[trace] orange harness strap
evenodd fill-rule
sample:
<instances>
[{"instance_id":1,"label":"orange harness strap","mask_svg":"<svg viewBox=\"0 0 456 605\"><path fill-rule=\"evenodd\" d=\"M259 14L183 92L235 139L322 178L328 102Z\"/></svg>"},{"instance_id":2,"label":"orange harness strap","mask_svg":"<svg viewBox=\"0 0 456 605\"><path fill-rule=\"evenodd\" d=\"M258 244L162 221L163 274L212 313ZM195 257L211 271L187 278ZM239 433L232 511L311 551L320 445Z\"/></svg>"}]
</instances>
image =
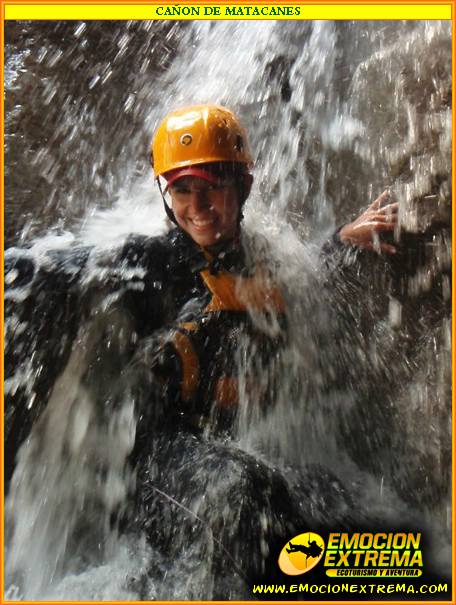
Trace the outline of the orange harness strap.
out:
<instances>
[{"instance_id":1,"label":"orange harness strap","mask_svg":"<svg viewBox=\"0 0 456 605\"><path fill-rule=\"evenodd\" d=\"M283 312L285 307L284 301L279 289L271 285L264 272L258 271L256 275L247 278L233 275L225 270L214 276L207 270L203 270L200 274L206 286L212 294L212 299L206 308L205 312L228 311L246 311L250 309L259 312L273 309L277 312Z\"/></svg>"},{"instance_id":2,"label":"orange harness strap","mask_svg":"<svg viewBox=\"0 0 456 605\"><path fill-rule=\"evenodd\" d=\"M208 270L203 270L200 274L206 286L213 296L211 300L204 310L204 313L212 313L220 311L237 311L244 312L250 309L259 312L272 310L283 313L285 306L284 300L278 288L272 285L264 271L259 271L252 277L247 278L233 275L227 271L222 271L216 275L211 274ZM190 401L197 391L200 378L200 365L198 355L192 343L191 334L199 328L197 322L182 323L172 334L171 340L181 360L182 372L181 395L184 402ZM216 402L223 407L229 407L238 403L237 381L234 377L222 376L215 382L213 395Z\"/></svg>"},{"instance_id":3,"label":"orange harness strap","mask_svg":"<svg viewBox=\"0 0 456 605\"><path fill-rule=\"evenodd\" d=\"M188 335L178 330L174 330L171 336L171 341L181 360L182 371L181 394L183 401L189 401L197 390L200 376L200 369L199 360L192 343Z\"/></svg>"}]
</instances>

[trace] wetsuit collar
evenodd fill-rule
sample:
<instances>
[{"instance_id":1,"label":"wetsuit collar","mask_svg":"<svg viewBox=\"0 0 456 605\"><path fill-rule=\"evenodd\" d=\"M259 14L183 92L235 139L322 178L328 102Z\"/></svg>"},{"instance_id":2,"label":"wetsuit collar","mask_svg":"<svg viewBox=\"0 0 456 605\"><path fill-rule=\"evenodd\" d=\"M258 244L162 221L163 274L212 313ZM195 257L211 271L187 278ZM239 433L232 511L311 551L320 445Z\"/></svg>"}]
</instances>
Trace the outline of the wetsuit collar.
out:
<instances>
[{"instance_id":1,"label":"wetsuit collar","mask_svg":"<svg viewBox=\"0 0 456 605\"><path fill-rule=\"evenodd\" d=\"M228 242L224 242L208 249L204 249L194 242L186 232L178 228L173 230L170 234L171 241L176 248L178 264L184 263L188 266L192 272L199 272L205 269L209 269L211 273L217 273L223 269L233 272L241 272L245 267L245 257L239 236Z\"/></svg>"}]
</instances>

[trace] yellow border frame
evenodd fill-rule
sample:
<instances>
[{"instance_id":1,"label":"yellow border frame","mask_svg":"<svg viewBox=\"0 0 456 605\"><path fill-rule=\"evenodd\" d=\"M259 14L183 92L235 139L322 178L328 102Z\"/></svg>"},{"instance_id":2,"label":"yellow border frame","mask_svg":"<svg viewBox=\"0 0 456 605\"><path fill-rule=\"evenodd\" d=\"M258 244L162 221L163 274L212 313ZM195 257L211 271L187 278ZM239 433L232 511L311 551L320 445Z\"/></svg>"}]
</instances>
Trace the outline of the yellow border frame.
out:
<instances>
[{"instance_id":1,"label":"yellow border frame","mask_svg":"<svg viewBox=\"0 0 456 605\"><path fill-rule=\"evenodd\" d=\"M305 11L299 19L313 20L317 19L348 20L448 19L453 22L452 41L452 71L453 83L456 70L455 65L456 45L454 28L455 22L455 0L447 2L431 2L411 0L374 2L362 0L343 3L314 0L310 2L292 0L291 2L266 0L260 5L251 0L244 2L237 0L224 3L219 0L212 2L201 0L182 2L136 1L130 4L120 1L106 1L52 2L1 0L1 30L0 34L2 46L1 63L3 74L4 68L4 22L11 19L68 20L125 20L162 19L166 18L156 14L159 6L256 6L300 6ZM455 299L452 294L452 420L452 518L453 536L455 536L455 497L456 493L455 470L455 397L454 393L456 360L455 343ZM452 601L417 601L411 600L403 601L411 605L429 603L436 605L447 605L455 603L456 571L456 550L453 538L452 553ZM456 138L456 126L454 122L454 106L456 95L453 88L452 95L452 126L453 142L452 165L452 186L454 191L456 187L454 142ZM4 241L4 179L1 181L1 235L2 279L3 277ZM0 554L1 565L0 576L0 603L15 603L4 599L4 573L3 558ZM1 279L1 310L2 344L4 331L4 287ZM2 77L1 99L2 115L1 127L2 141L4 136L4 81ZM65 603L86 604L103 603L124 604L126 601L65 601ZM2 514L0 529L0 544L4 553L4 515ZM4 502L4 468L2 463L0 471L2 506ZM329 602L341 605L362 605L363 601L334 601ZM0 432L3 454L4 440L3 413L1 416ZM454 234L456 224L456 212L452 207L452 229ZM386 600L378 601L368 600L369 603L389 604L398 602ZM24 603L60 603L60 601L20 601ZM2 145L1 158L1 169L4 176L4 149ZM262 601L266 603L295 603L298 601ZM2 379L0 390L3 410L4 388ZM286 17L270 17L274 20L299 20ZM1 367L4 368L4 349L2 345L1 354ZM224 17L202 16L209 20L225 19ZM230 601L203 601L204 603L221 604ZM250 18L226 17L227 20L247 20ZM167 19L171 20L194 19L190 16ZM325 602L320 600L298 602L309 604ZM154 601L127 601L131 603L154 603ZM453 284L456 276L454 262L452 268ZM452 240L452 253L454 258L456 244ZM161 601L174 605L177 601ZM253 601L236 601L240 603L250 603ZM250 20L260 20L252 16Z\"/></svg>"}]
</instances>

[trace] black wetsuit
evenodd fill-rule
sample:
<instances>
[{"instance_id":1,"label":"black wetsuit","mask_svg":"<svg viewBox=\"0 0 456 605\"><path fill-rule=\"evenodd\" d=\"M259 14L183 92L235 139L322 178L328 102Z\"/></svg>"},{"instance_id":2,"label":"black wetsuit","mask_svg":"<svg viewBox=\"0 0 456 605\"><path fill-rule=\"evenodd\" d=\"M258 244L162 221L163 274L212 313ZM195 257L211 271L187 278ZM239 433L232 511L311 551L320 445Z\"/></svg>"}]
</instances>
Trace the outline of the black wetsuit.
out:
<instances>
[{"instance_id":1,"label":"black wetsuit","mask_svg":"<svg viewBox=\"0 0 456 605\"><path fill-rule=\"evenodd\" d=\"M291 479L238 448L223 436L236 420L236 396L218 387L233 384L240 349L254 360L251 391L255 392L257 379L264 387L255 394L259 398L274 400L274 379L269 364L286 341L285 311L272 286L260 291L260 313L275 315L276 331L262 334L250 312L219 300L207 283L222 275L248 281L257 271L244 245L231 245L209 256L184 233L176 229L161 237L132 237L113 260L88 248L50 254L46 265L37 270L32 257L25 252L7 254L8 311L13 319L7 367L11 375L33 350L34 387L12 390L6 413L6 467L8 479L13 471L16 451L42 413L59 373L64 375L81 346L86 366L80 378L83 389L92 394L107 422L126 393L133 395L136 407L136 440L128 460L136 472L136 488L126 514L117 518L124 532L145 532L151 543L173 560L184 554L193 540L200 548L208 531L216 541L214 569L239 575L249 582L280 575L276 562L279 550L288 539L307 528L311 514L313 531L327 522L346 517L352 505L336 478L315 467ZM207 438L207 424L213 429L218 438ZM265 389L261 374L269 379Z\"/></svg>"},{"instance_id":2,"label":"black wetsuit","mask_svg":"<svg viewBox=\"0 0 456 605\"><path fill-rule=\"evenodd\" d=\"M57 376L64 371L84 329L97 335L86 345L87 367L82 380L103 406L128 388L134 392L138 420L135 452L141 451L153 425L168 426L172 431L181 426L197 434L211 423L217 429L228 430L236 418L236 360L241 346L255 361L255 372L267 371L269 362L286 337L284 310L274 311L266 300L263 313L275 313L279 325L273 335L264 333L254 325L254 318L244 309L212 304L216 297L202 277L204 271L208 280L222 275L248 281L255 269L242 243L230 244L209 256L181 230L175 229L165 235L151 238L140 236L130 237L120 252L108 254L86 247L49 252L39 268L34 258L27 250L9 250L6 255L6 316L10 318L7 322L6 355L6 378L12 379L19 366L29 363L29 380L25 385L13 386L7 395L6 418L6 478L10 479L17 450L42 412L52 392ZM273 396L274 384L262 388L261 396L265 402Z\"/></svg>"},{"instance_id":3,"label":"black wetsuit","mask_svg":"<svg viewBox=\"0 0 456 605\"><path fill-rule=\"evenodd\" d=\"M359 531L362 515L331 473L320 468L301 467L297 476L279 471L240 450L234 442L205 438L203 419L208 419L223 430L235 420L235 406L213 415L214 385L233 370L232 362L241 345L251 342L260 362L257 368L267 370L275 351L287 340L285 321L272 337L258 330L248 312L216 310L207 318L207 309L213 295L201 275L204 270L215 276L223 272L247 278L252 269L244 247L233 246L210 259L183 233L175 229L161 238L132 237L115 257L102 258L95 249L83 248L49 254L39 269L28 250L6 251L6 379L11 379L18 367L28 361L27 371L34 381L8 384L5 414L5 471L7 483L13 471L16 452L42 414L58 376L64 373L82 339L87 367L81 379L107 417L127 390L134 394L137 420L136 443L129 460L138 473L133 505L121 520L124 531L144 532L174 562L181 554L186 565L188 548L213 548L215 568L247 578L248 582L282 580L277 564L278 551L297 533L329 527L333 530L346 528L353 509ZM397 254L393 259L358 253L341 245L336 236L325 251L332 294L340 294L332 303L340 320L341 337L360 336L358 350L364 351L363 334L372 332L372 311L364 304L354 304L347 314L349 302L373 292L375 305L386 309L390 291L415 311L409 315L416 331L421 327L415 320L417 303L438 311L447 307L433 294L423 294L418 301L407 289L407 276L416 274L418 253ZM392 426L378 389L389 381L360 376L366 368L341 357L340 384L361 385L359 398L363 422L367 416L377 426ZM191 379L193 367L184 354L186 341L194 345L199 362L198 381L187 380L188 391L182 392L184 368ZM365 451L356 452L357 441L350 432L345 437L361 461ZM177 347L169 335L177 332L184 336L184 349ZM370 440L370 430L356 431ZM365 412L364 401L370 401L368 416ZM373 407L374 394L379 404Z\"/></svg>"}]
</instances>

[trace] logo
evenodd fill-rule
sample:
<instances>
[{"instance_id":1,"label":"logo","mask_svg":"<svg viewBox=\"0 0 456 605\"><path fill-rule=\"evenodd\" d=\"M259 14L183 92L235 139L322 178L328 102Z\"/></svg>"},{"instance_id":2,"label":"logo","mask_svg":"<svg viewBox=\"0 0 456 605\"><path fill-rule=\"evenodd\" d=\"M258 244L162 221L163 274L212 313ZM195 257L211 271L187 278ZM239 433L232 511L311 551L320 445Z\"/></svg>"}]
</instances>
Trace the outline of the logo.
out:
<instances>
[{"instance_id":1,"label":"logo","mask_svg":"<svg viewBox=\"0 0 456 605\"><path fill-rule=\"evenodd\" d=\"M180 143L185 146L187 146L191 144L193 139L191 134L187 133L188 134L183 134L180 138Z\"/></svg>"},{"instance_id":2,"label":"logo","mask_svg":"<svg viewBox=\"0 0 456 605\"><path fill-rule=\"evenodd\" d=\"M382 577L386 576L401 577L416 577L422 575L423 557L421 546L421 533L401 532L372 532L338 533L328 534L324 565L326 569L326 575L331 577L348 576L365 576Z\"/></svg>"},{"instance_id":3,"label":"logo","mask_svg":"<svg viewBox=\"0 0 456 605\"><path fill-rule=\"evenodd\" d=\"M359 576L412 578L422 576L423 556L421 545L421 533L403 532L365 532L361 533L333 532L324 538L313 532L307 532L295 536L284 545L279 555L278 564L282 572L288 575L301 575L313 569L323 557L323 566L328 577L355 577Z\"/></svg>"},{"instance_id":4,"label":"logo","mask_svg":"<svg viewBox=\"0 0 456 605\"><path fill-rule=\"evenodd\" d=\"M279 556L278 563L282 572L288 575L301 575L309 571L316 566L324 554L325 546L323 538L317 534L312 532L307 532L296 536L286 543Z\"/></svg>"}]
</instances>

